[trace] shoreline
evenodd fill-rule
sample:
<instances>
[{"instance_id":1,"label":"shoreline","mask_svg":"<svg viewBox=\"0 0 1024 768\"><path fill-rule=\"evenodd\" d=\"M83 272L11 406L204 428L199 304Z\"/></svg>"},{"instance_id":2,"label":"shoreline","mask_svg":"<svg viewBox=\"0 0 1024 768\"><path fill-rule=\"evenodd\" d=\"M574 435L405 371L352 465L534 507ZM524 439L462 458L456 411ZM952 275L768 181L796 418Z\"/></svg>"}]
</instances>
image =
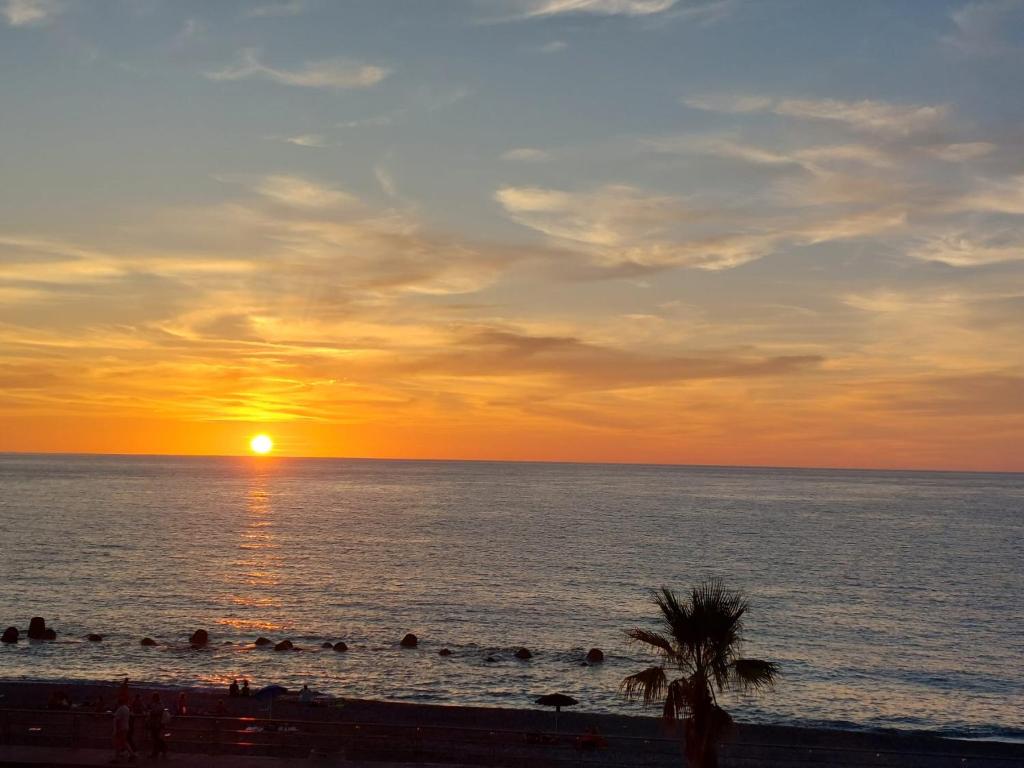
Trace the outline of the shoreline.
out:
<instances>
[{"instance_id":1,"label":"shoreline","mask_svg":"<svg viewBox=\"0 0 1024 768\"><path fill-rule=\"evenodd\" d=\"M868 726L844 721L794 721L764 722L736 721L736 727L746 732L785 731L815 733L845 734L868 737L902 737L960 743L999 744L1024 747L1024 734L964 734L913 728ZM111 680L48 678L8 678L0 676L0 710L13 707L21 708L46 709L49 693L62 690L71 695L76 704L86 697L93 698L101 692L112 702L121 682ZM342 703L351 710L357 708L373 712L391 709L397 712L404 708L425 708L451 713L506 713L512 720L532 720L525 713L538 713L551 718L549 710L535 706L510 706L469 703L414 701L404 698L358 698L314 690L319 700ZM225 686L129 680L131 690L141 692L148 697L154 692L167 697L168 707L179 693L185 692L189 700L198 702L204 714L212 715L216 700L223 699L242 707L249 703L248 711L239 714L257 716L254 698L229 699ZM659 732L662 727L657 707L652 707L647 714L630 714L588 711L580 706L561 711L560 717L565 722L589 719L614 723L625 733L653 736L651 725ZM286 697L286 701L275 704L275 711L290 711L292 702ZM262 687L250 681L253 693ZM291 696L297 695L299 689L288 689Z\"/></svg>"},{"instance_id":2,"label":"shoreline","mask_svg":"<svg viewBox=\"0 0 1024 768\"><path fill-rule=\"evenodd\" d=\"M273 719L322 727L380 727L401 734L422 729L429 732L458 731L464 741L468 732L557 734L566 741L595 728L619 749L635 749L638 744L661 756L674 753L676 736L668 732L655 714L647 716L599 714L567 709L558 714L557 731L554 713L548 709L520 709L397 702L324 696L315 707L285 698L273 702ZM765 760L765 753L787 765L801 755L840 753L855 760L862 756L865 766L880 753L899 758L967 759L974 766L1003 766L1024 764L1024 742L952 738L927 732L893 730L870 731L836 728L738 723L724 748L746 760L750 754ZM76 704L102 696L106 704L102 715L94 708L78 707L78 712L106 722L109 706L115 702L119 683L99 681L14 680L0 679L0 711L46 710L52 692L63 690ZM140 693L144 700L157 691L166 707L173 710L179 692L185 692L191 717L200 720L212 718L246 718L266 721L268 705L253 698L230 698L224 688L171 686L129 681L131 694Z\"/></svg>"}]
</instances>

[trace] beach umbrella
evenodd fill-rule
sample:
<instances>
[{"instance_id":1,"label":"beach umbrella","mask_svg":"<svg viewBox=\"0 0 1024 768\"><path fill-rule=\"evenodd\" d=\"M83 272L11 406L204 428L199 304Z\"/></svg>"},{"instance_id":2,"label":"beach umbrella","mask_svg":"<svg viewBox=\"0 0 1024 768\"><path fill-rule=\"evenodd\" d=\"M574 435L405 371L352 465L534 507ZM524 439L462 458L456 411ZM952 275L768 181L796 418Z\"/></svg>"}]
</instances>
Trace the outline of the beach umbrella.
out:
<instances>
[{"instance_id":1,"label":"beach umbrella","mask_svg":"<svg viewBox=\"0 0 1024 768\"><path fill-rule=\"evenodd\" d=\"M579 703L576 699L561 693L552 693L540 697L536 699L536 703L543 706L555 707L555 731L558 732L558 717L561 707L566 707L575 705Z\"/></svg>"},{"instance_id":2,"label":"beach umbrella","mask_svg":"<svg viewBox=\"0 0 1024 768\"><path fill-rule=\"evenodd\" d=\"M263 687L256 691L254 698L258 700L269 700L270 704L270 719L272 719L273 701L280 696L288 693L288 690L283 686L272 684Z\"/></svg>"}]
</instances>

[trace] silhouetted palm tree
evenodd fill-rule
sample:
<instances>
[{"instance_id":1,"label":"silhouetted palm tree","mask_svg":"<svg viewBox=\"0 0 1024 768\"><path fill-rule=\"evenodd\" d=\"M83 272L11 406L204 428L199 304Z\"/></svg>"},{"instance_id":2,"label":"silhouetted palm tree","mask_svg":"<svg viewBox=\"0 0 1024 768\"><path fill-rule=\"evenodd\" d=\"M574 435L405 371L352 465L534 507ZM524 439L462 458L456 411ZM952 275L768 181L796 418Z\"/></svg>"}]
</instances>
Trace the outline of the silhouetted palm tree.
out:
<instances>
[{"instance_id":1,"label":"silhouetted palm tree","mask_svg":"<svg viewBox=\"0 0 1024 768\"><path fill-rule=\"evenodd\" d=\"M728 690L751 692L771 688L779 672L778 664L761 660L740 658L743 636L743 618L749 606L740 592L726 589L718 579L704 581L693 588L688 598L680 600L672 590L663 587L653 593L653 599L661 612L661 632L636 628L627 633L631 639L646 646L660 658L660 664L624 678L621 684L622 693L629 699L641 699L646 706L663 700L663 717L669 723L683 720L684 754L690 768L716 768L718 742L731 726L732 718L719 706L718 695Z\"/></svg>"}]
</instances>

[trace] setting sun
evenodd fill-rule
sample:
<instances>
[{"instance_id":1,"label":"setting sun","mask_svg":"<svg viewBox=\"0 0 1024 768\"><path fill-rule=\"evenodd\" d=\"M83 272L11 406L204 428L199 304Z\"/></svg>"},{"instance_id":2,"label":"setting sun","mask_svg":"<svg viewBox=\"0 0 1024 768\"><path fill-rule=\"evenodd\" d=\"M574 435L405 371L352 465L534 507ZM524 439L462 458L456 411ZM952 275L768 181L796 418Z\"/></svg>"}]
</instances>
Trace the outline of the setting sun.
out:
<instances>
[{"instance_id":1,"label":"setting sun","mask_svg":"<svg viewBox=\"0 0 1024 768\"><path fill-rule=\"evenodd\" d=\"M250 439L250 447L253 452L261 455L269 453L273 447L273 441L267 434L260 434Z\"/></svg>"}]
</instances>

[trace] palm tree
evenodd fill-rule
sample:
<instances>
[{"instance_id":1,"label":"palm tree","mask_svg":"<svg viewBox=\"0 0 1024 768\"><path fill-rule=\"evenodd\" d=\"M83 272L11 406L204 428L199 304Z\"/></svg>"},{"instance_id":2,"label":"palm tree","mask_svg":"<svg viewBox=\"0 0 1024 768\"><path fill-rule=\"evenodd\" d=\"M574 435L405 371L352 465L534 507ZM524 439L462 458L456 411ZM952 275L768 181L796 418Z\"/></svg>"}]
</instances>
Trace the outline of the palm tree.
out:
<instances>
[{"instance_id":1,"label":"palm tree","mask_svg":"<svg viewBox=\"0 0 1024 768\"><path fill-rule=\"evenodd\" d=\"M627 633L631 640L644 645L659 658L660 663L623 679L620 689L628 699L642 699L644 706L663 701L663 718L668 724L683 720L684 754L690 768L716 768L718 742L731 727L732 719L718 703L718 696L726 691L755 692L772 687L779 672L779 666L773 662L739 657L743 639L743 617L750 606L740 592L726 589L718 579L701 582L682 600L667 586L653 592L653 601L661 611L660 632L636 628Z\"/></svg>"}]
</instances>

